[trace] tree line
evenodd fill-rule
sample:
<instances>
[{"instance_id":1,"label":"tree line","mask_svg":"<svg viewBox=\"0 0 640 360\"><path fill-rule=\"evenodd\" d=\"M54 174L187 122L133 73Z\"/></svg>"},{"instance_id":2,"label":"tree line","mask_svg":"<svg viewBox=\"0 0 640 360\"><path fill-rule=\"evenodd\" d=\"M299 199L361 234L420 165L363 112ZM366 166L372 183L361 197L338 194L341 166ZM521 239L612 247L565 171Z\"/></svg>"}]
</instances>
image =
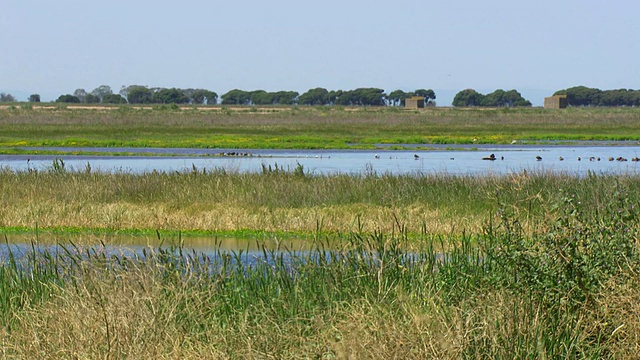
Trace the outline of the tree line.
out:
<instances>
[{"instance_id":1,"label":"tree line","mask_svg":"<svg viewBox=\"0 0 640 360\"><path fill-rule=\"evenodd\" d=\"M322 88L313 88L302 94L295 91L285 91L269 92L262 90L247 91L238 89L231 90L219 97L216 92L204 89L152 88L140 85L123 86L117 95L106 85L102 85L90 92L83 89L76 89L73 94L60 95L55 101L61 103L108 104L176 104L215 105L219 103L223 105L333 105L356 106L404 106L405 98L413 96L423 96L427 105L434 106L436 97L434 90L420 89L410 92L396 90L387 95L382 88L360 88L353 90L329 90ZM29 102L40 102L39 95L30 96Z\"/></svg>"},{"instance_id":2,"label":"tree line","mask_svg":"<svg viewBox=\"0 0 640 360\"><path fill-rule=\"evenodd\" d=\"M395 90L387 94L382 88L360 88L352 90L329 90L320 87L311 89L301 94L295 91L283 91L269 92L262 90L247 91L238 89L231 90L219 97L216 92L205 89L190 89L150 87L139 85L123 86L117 94L107 85L102 85L89 92L83 89L77 89L71 94L60 95L55 101L61 103L96 104L172 104L215 105L219 103L223 105L304 105L317 106L328 105L351 106L404 106L407 98L418 96L424 98L426 106L436 106L436 93L430 89L419 89L412 91ZM603 90L581 86L556 91L553 95L567 95L568 106L640 106L640 90L623 89L611 90ZM498 89L488 94L482 94L473 89L465 89L456 94L451 105L457 107L531 107L531 102L523 97L518 91ZM16 102L15 97L10 94L0 93L0 102ZM29 98L29 102L40 102L40 95L32 94Z\"/></svg>"},{"instance_id":3,"label":"tree line","mask_svg":"<svg viewBox=\"0 0 640 360\"><path fill-rule=\"evenodd\" d=\"M595 88L591 88L583 86L577 86L566 89L557 91L553 95L566 95L568 104L570 106L605 106L609 107L626 106L640 106L640 90L623 89L609 90L602 90Z\"/></svg>"}]
</instances>

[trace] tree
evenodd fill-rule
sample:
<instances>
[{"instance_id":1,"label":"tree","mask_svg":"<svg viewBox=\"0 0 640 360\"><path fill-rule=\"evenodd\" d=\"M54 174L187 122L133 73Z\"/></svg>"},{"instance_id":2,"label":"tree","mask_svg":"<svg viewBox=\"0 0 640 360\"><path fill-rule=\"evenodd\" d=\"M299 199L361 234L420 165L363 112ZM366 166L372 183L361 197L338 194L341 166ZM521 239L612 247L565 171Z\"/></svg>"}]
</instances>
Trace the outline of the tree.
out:
<instances>
[{"instance_id":1,"label":"tree","mask_svg":"<svg viewBox=\"0 0 640 360\"><path fill-rule=\"evenodd\" d=\"M153 94L151 90L144 86L135 85L129 87L126 89L127 99L130 104L148 104L153 103Z\"/></svg>"},{"instance_id":2,"label":"tree","mask_svg":"<svg viewBox=\"0 0 640 360\"><path fill-rule=\"evenodd\" d=\"M203 89L197 89L189 95L193 104L199 104L216 105L218 96L215 92Z\"/></svg>"},{"instance_id":3,"label":"tree","mask_svg":"<svg viewBox=\"0 0 640 360\"><path fill-rule=\"evenodd\" d=\"M393 90L387 97L388 103L392 106L404 106L405 104L405 100L408 96L406 95L408 94L401 90Z\"/></svg>"},{"instance_id":4,"label":"tree","mask_svg":"<svg viewBox=\"0 0 640 360\"><path fill-rule=\"evenodd\" d=\"M125 104L128 102L125 98L118 94L108 94L103 97L102 102L102 103L107 104Z\"/></svg>"},{"instance_id":5,"label":"tree","mask_svg":"<svg viewBox=\"0 0 640 360\"><path fill-rule=\"evenodd\" d=\"M299 104L308 105L324 105L329 103L328 94L330 93L326 89L318 87L318 88L311 89L299 96L298 101Z\"/></svg>"},{"instance_id":6,"label":"tree","mask_svg":"<svg viewBox=\"0 0 640 360\"><path fill-rule=\"evenodd\" d=\"M435 92L431 89L425 90L427 89L419 89L414 91L415 96L420 96L424 97L425 103L425 104L430 105L434 105L434 101L436 98Z\"/></svg>"},{"instance_id":7,"label":"tree","mask_svg":"<svg viewBox=\"0 0 640 360\"><path fill-rule=\"evenodd\" d=\"M273 93L270 93L263 90L256 90L250 92L250 103L254 105L270 105L274 103Z\"/></svg>"},{"instance_id":8,"label":"tree","mask_svg":"<svg viewBox=\"0 0 640 360\"><path fill-rule=\"evenodd\" d=\"M0 102L16 102L16 100L14 96L10 94L6 93L0 93Z\"/></svg>"},{"instance_id":9,"label":"tree","mask_svg":"<svg viewBox=\"0 0 640 360\"><path fill-rule=\"evenodd\" d=\"M250 92L245 91L237 89L233 89L228 92L222 96L222 105L246 105L250 104L251 94Z\"/></svg>"},{"instance_id":10,"label":"tree","mask_svg":"<svg viewBox=\"0 0 640 360\"><path fill-rule=\"evenodd\" d=\"M84 103L91 104L96 104L101 102L100 98L99 97L89 93L90 94L86 94L84 101Z\"/></svg>"},{"instance_id":11,"label":"tree","mask_svg":"<svg viewBox=\"0 0 640 360\"><path fill-rule=\"evenodd\" d=\"M29 97L29 102L40 102L41 100L40 95L38 94L31 94Z\"/></svg>"},{"instance_id":12,"label":"tree","mask_svg":"<svg viewBox=\"0 0 640 360\"><path fill-rule=\"evenodd\" d=\"M68 94L64 95L62 95L58 97L55 102L60 103L80 103L80 99L76 96Z\"/></svg>"},{"instance_id":13,"label":"tree","mask_svg":"<svg viewBox=\"0 0 640 360\"><path fill-rule=\"evenodd\" d=\"M568 105L573 106L595 106L599 105L600 101L600 97L602 92L600 89L593 88L589 88L584 86L578 86L558 91L553 95L567 95L567 99Z\"/></svg>"},{"instance_id":14,"label":"tree","mask_svg":"<svg viewBox=\"0 0 640 360\"><path fill-rule=\"evenodd\" d=\"M516 107L525 106L523 107L531 106L531 102L523 98L520 93L515 90L510 90L506 92L501 89L496 90L488 95L481 94L472 89L466 89L459 92L454 98L452 105L457 107L460 106L472 106L495 107Z\"/></svg>"},{"instance_id":15,"label":"tree","mask_svg":"<svg viewBox=\"0 0 640 360\"><path fill-rule=\"evenodd\" d=\"M79 99L79 102L84 103L85 103L85 98L87 94L87 92L83 89L80 88L75 90L73 95Z\"/></svg>"},{"instance_id":16,"label":"tree","mask_svg":"<svg viewBox=\"0 0 640 360\"><path fill-rule=\"evenodd\" d=\"M99 98L99 102L103 102L103 100L106 95L110 95L114 93L108 85L100 85L100 86L91 91L91 95L95 96Z\"/></svg>"},{"instance_id":17,"label":"tree","mask_svg":"<svg viewBox=\"0 0 640 360\"><path fill-rule=\"evenodd\" d=\"M280 91L273 93L273 104L287 105L291 105L295 104L299 95L299 93L294 91Z\"/></svg>"},{"instance_id":18,"label":"tree","mask_svg":"<svg viewBox=\"0 0 640 360\"><path fill-rule=\"evenodd\" d=\"M466 89L457 93L454 98L452 104L453 106L457 107L480 106L482 103L483 97L484 96L473 89Z\"/></svg>"},{"instance_id":19,"label":"tree","mask_svg":"<svg viewBox=\"0 0 640 360\"><path fill-rule=\"evenodd\" d=\"M169 89L161 89L153 94L153 100L155 103L168 104L185 104L189 102L189 98L181 91L175 88Z\"/></svg>"}]
</instances>

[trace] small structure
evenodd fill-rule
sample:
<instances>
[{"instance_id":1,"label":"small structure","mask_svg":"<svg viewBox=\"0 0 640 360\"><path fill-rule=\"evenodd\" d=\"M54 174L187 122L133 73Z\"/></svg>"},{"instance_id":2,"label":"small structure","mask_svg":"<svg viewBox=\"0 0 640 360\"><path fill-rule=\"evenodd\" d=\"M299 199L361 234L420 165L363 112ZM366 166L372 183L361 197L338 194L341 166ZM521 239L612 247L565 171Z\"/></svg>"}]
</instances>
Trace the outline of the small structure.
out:
<instances>
[{"instance_id":1,"label":"small structure","mask_svg":"<svg viewBox=\"0 0 640 360\"><path fill-rule=\"evenodd\" d=\"M568 104L567 95L555 95L553 96L544 98L544 108L557 109L561 109L566 108Z\"/></svg>"},{"instance_id":2,"label":"small structure","mask_svg":"<svg viewBox=\"0 0 640 360\"><path fill-rule=\"evenodd\" d=\"M405 108L412 109L424 108L425 106L425 101L424 97L420 96L413 96L410 98L405 99Z\"/></svg>"}]
</instances>

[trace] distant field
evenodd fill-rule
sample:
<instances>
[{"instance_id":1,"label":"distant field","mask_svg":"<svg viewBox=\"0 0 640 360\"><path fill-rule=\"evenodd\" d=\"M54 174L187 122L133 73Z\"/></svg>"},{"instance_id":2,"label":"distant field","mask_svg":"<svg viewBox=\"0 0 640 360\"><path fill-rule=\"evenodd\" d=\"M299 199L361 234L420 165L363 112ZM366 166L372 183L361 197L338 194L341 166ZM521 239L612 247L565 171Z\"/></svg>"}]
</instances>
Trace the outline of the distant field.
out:
<instances>
[{"instance_id":1,"label":"distant field","mask_svg":"<svg viewBox=\"0 0 640 360\"><path fill-rule=\"evenodd\" d=\"M16 106L0 109L0 147L9 148L24 146L94 146L149 147L319 149L375 148L377 144L395 144L397 149L406 144L465 144L475 143L505 144L516 140L520 142L538 142L572 140L640 140L640 108L589 108L554 110L537 108L521 109L478 109L432 108L416 111L388 108L299 107L178 107L165 105L144 107L126 106L43 106L41 107Z\"/></svg>"}]
</instances>

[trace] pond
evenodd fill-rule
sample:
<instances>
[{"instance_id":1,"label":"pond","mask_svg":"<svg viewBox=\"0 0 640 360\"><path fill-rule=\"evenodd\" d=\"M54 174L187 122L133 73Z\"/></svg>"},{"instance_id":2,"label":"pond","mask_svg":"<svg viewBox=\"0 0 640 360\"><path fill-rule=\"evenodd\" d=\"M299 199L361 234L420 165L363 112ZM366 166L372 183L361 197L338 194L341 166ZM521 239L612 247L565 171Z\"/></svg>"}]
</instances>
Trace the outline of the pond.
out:
<instances>
[{"instance_id":1,"label":"pond","mask_svg":"<svg viewBox=\"0 0 640 360\"><path fill-rule=\"evenodd\" d=\"M172 149L150 148L36 148L40 150L98 152L106 154L111 153L153 154L154 156L135 155L127 156L103 155L0 155L0 166L16 171L32 169L44 170L51 169L54 159L62 159L67 170L84 171L89 163L92 171L142 173L156 171L163 172L222 169L232 172L260 172L265 168L279 167L290 172L301 165L306 174L362 174L374 172L380 174L403 174L436 173L463 175L496 175L527 171L547 171L583 175L590 171L598 173L637 173L640 168L640 154L640 147L637 142L600 145L592 142L586 145L455 145L456 149L451 149L451 145L430 145L434 150L265 150L239 149ZM496 160L481 160L494 154Z\"/></svg>"}]
</instances>

